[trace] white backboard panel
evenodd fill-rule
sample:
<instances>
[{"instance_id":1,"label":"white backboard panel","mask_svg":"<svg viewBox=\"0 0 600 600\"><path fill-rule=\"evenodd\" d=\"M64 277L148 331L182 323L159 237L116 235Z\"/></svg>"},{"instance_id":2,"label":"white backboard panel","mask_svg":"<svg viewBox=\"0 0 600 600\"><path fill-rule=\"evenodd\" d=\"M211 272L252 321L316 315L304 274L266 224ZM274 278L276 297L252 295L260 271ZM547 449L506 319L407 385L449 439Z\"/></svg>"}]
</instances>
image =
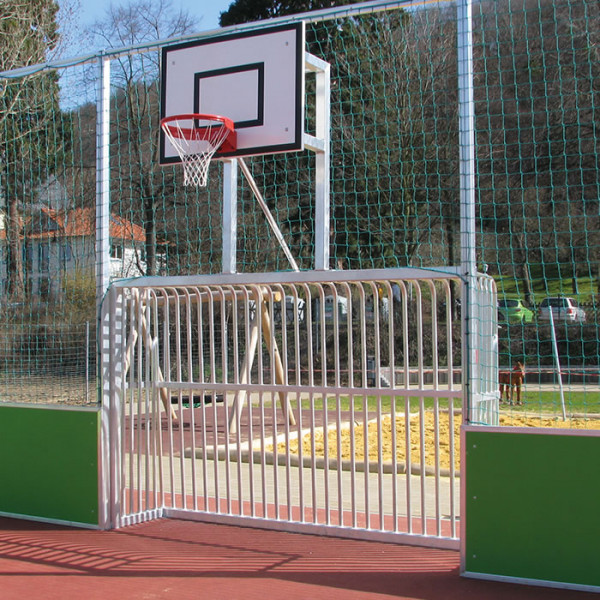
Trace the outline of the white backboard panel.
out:
<instances>
[{"instance_id":1,"label":"white backboard panel","mask_svg":"<svg viewBox=\"0 0 600 600\"><path fill-rule=\"evenodd\" d=\"M249 156L301 150L303 146L304 100L304 23L294 24L242 32L164 47L162 51L161 78L161 118L178 114L201 113L216 114L233 119L237 134L237 150L219 156ZM161 132L160 149L160 164L179 162L179 156Z\"/></svg>"}]
</instances>

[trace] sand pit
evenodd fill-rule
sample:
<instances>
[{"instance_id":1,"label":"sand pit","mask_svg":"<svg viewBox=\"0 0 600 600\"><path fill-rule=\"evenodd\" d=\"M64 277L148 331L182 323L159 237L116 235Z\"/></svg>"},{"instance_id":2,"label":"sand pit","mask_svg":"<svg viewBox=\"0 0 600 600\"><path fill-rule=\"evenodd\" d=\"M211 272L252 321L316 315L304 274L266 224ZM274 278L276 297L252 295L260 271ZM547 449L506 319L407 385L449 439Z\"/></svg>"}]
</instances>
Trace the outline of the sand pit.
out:
<instances>
[{"instance_id":1,"label":"sand pit","mask_svg":"<svg viewBox=\"0 0 600 600\"><path fill-rule=\"evenodd\" d=\"M392 461L394 445L390 415L382 417L380 427L376 421L369 422L367 436L368 444L365 443L364 429L362 424L355 424L352 429L347 425L341 428L339 442L337 428L330 428L328 435L328 453L331 458L337 458L339 444L342 460L350 460L353 451L355 461L363 461L365 456L365 445L368 446L369 461L378 461L380 451L382 461L388 463ZM459 470L460 450L460 434L461 414L455 414L452 424L448 412L440 412L437 427L439 438L439 467L447 471L450 467L451 443L454 443L455 468ZM555 417L525 416L518 414L507 414L499 416L501 426L561 428L574 429L594 429L600 427L600 420L570 419L564 420ZM435 421L433 412L426 412L424 416L425 422L424 450L426 466L435 467ZM411 463L421 464L421 440L419 415L415 414L410 420L410 431ZM396 443L396 458L399 463L405 463L406 433L404 416L396 419L395 435ZM317 429L315 433L314 448L315 455L321 458L324 454L324 437L322 429ZM307 434L302 439L302 450L305 457L312 454L312 445L311 435ZM298 454L298 440L290 440L289 449L291 454ZM285 443L279 443L278 452L285 452ZM450 435L452 429L455 435Z\"/></svg>"}]
</instances>

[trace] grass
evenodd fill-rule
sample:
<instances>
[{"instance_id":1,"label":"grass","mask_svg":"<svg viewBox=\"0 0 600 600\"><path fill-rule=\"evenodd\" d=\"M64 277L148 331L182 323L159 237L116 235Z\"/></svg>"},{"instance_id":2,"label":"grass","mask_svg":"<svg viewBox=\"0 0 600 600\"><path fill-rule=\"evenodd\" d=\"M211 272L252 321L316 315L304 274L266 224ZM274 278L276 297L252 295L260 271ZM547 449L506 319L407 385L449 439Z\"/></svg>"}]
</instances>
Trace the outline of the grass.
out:
<instances>
[{"instance_id":1,"label":"grass","mask_svg":"<svg viewBox=\"0 0 600 600\"><path fill-rule=\"evenodd\" d=\"M510 410L525 412L556 413L562 413L562 404L559 390L552 391L524 391L522 395L523 401L523 406L510 406ZM565 410L567 414L595 414L600 415L600 393L594 392L573 391L565 390L564 395Z\"/></svg>"},{"instance_id":2,"label":"grass","mask_svg":"<svg viewBox=\"0 0 600 600\"><path fill-rule=\"evenodd\" d=\"M561 398L558 390L541 391L537 390L529 391L524 390L522 395L523 405L519 406L502 405L502 409L509 409L513 411L558 414L562 412ZM600 393L590 392L565 390L564 396L565 408L567 414L579 413L584 414L600 414ZM378 410L378 401L376 396L367 396L367 408L370 413ZM381 396L381 410L385 413L391 410L392 396ZM350 396L340 396L340 411L350 411ZM364 410L362 396L354 396L354 410L358 412ZM433 397L423 397L424 409L433 409L435 401ZM419 398L410 398L410 411L413 412L419 409L420 403ZM396 400L396 412L404 411L404 397L398 396ZM329 397L327 401L327 409L332 412L336 410L336 399ZM314 410L323 410L323 398L315 398L313 402ZM451 399L441 398L439 402L440 409L447 409ZM307 410L311 408L310 400L304 399L301 403L303 409ZM454 398L454 408L458 410L461 406L461 398Z\"/></svg>"},{"instance_id":3,"label":"grass","mask_svg":"<svg viewBox=\"0 0 600 600\"><path fill-rule=\"evenodd\" d=\"M578 277L576 281L578 293L573 294L573 278L567 276L567 270L561 271L558 264L545 265L533 264L530 267L534 304L538 305L546 296L566 296L575 297L579 303L586 303L592 300L596 295L598 284L597 280L591 277ZM524 299L525 293L522 281L511 274L495 276L499 296L514 299Z\"/></svg>"}]
</instances>

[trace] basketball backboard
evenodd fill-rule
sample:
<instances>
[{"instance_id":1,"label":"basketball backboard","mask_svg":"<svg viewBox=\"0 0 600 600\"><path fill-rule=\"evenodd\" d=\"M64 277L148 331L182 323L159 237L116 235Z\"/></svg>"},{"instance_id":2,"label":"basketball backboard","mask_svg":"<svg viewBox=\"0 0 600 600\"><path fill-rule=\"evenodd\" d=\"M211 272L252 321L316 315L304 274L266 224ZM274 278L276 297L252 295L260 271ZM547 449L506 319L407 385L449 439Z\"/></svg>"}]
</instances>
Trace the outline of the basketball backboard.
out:
<instances>
[{"instance_id":1,"label":"basketball backboard","mask_svg":"<svg viewBox=\"0 0 600 600\"><path fill-rule=\"evenodd\" d=\"M162 52L161 77L161 118L181 114L198 113L220 115L234 120L237 136L237 147L235 151L216 153L220 157L260 155L299 150L303 149L304 103L304 23L286 25L246 31L163 47ZM161 132L160 149L160 163L165 164L180 162L179 155Z\"/></svg>"}]
</instances>

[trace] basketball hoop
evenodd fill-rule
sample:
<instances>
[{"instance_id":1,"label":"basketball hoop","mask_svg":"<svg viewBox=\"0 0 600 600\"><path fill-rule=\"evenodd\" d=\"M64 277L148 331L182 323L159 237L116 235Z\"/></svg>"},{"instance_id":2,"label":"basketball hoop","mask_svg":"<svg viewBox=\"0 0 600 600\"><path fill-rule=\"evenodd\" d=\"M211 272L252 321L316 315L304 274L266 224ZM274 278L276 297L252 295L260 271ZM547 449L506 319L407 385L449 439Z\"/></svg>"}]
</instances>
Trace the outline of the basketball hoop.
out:
<instances>
[{"instance_id":1,"label":"basketball hoop","mask_svg":"<svg viewBox=\"0 0 600 600\"><path fill-rule=\"evenodd\" d=\"M236 150L236 133L232 120L222 116L206 114L183 114L162 118L161 123L161 128L167 139L177 152L182 162L184 173L184 185L188 186L205 187L207 183L208 169L212 158L219 149L225 152Z\"/></svg>"}]
</instances>

